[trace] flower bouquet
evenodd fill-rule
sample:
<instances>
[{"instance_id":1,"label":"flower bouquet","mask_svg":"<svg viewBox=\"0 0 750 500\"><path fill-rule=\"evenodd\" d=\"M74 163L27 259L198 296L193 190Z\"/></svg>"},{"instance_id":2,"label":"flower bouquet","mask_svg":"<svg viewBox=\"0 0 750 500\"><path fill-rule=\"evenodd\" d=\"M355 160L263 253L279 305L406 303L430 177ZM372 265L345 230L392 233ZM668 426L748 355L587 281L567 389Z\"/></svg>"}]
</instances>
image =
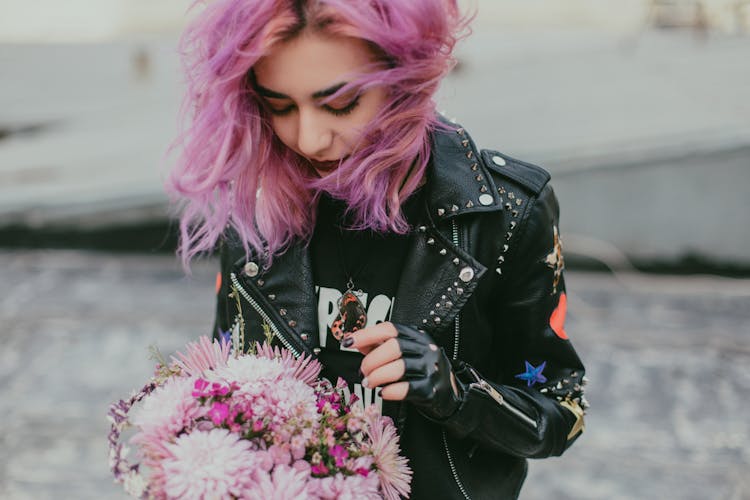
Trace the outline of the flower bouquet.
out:
<instances>
[{"instance_id":1,"label":"flower bouquet","mask_svg":"<svg viewBox=\"0 0 750 500\"><path fill-rule=\"evenodd\" d=\"M233 350L228 341L212 341L202 336L198 341L187 345L185 354L179 353L168 364L159 354L155 375L147 385L129 398L112 404L108 416L112 425L109 436L111 469L116 480L130 495L141 498L334 499L398 498L410 494L411 472L399 451L398 436L390 419L379 414L373 405L365 410L355 404L356 395L346 402L343 390L345 383L340 379L335 387L325 379L319 379L321 364L309 357L294 358L288 350L257 343L249 354ZM130 464L127 460L128 449L120 442L123 431L129 427L135 428L130 443L136 447L140 463Z\"/></svg>"}]
</instances>

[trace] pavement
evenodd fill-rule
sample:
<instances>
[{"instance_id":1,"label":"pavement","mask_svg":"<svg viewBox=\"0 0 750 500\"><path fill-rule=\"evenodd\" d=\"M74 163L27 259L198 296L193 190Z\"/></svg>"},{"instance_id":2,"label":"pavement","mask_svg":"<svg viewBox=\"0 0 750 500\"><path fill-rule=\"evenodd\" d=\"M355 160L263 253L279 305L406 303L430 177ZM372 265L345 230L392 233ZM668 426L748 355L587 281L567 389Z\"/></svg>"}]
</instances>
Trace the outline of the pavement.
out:
<instances>
[{"instance_id":1,"label":"pavement","mask_svg":"<svg viewBox=\"0 0 750 500\"><path fill-rule=\"evenodd\" d=\"M591 404L585 433L563 457L532 461L521 499L600 500L650 499L701 500L740 500L750 498L750 418L750 280L698 276L686 277L568 272L567 277L570 311L566 329L587 367L590 380L587 396ZM195 264L192 277L186 277L172 256L37 250L0 252L0 280L5 287L0 303L0 499L117 499L125 497L112 482L107 469L107 424L104 416L109 403L126 395L152 373L147 348L154 343L168 355L199 335L208 333L212 321L215 262L209 259Z\"/></svg>"}]
</instances>

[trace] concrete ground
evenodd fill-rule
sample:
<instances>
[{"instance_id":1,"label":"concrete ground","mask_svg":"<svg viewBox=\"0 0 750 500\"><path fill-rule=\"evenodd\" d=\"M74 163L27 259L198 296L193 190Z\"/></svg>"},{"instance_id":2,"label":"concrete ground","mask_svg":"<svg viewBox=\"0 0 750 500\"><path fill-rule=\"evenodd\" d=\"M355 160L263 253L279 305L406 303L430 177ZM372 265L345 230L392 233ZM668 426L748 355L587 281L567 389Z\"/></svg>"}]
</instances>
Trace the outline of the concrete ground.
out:
<instances>
[{"instance_id":1,"label":"concrete ground","mask_svg":"<svg viewBox=\"0 0 750 500\"><path fill-rule=\"evenodd\" d=\"M591 274L571 271L567 276L571 310L567 329L585 363L591 380L587 395L591 403L585 434L564 457L533 462L521 499L618 499L735 500L750 498L750 449L746 446L750 440L750 281L702 276L684 277ZM65 251L0 252L0 281L5 287L0 299L0 474L0 499L86 499L125 498L111 480L107 467L107 423L104 416L109 402L125 396L150 374L152 367L146 348L155 342L167 355L208 330L212 320L215 262L205 261L195 266L193 278L186 278L171 256L121 255Z\"/></svg>"}]
</instances>

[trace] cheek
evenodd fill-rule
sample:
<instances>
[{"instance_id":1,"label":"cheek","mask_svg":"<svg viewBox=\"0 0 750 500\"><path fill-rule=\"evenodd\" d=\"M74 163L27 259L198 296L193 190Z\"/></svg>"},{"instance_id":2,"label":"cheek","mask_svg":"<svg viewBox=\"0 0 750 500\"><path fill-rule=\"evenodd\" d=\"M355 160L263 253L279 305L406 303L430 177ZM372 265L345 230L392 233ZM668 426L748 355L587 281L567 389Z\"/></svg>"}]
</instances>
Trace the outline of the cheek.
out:
<instances>
[{"instance_id":1,"label":"cheek","mask_svg":"<svg viewBox=\"0 0 750 500\"><path fill-rule=\"evenodd\" d=\"M272 128L275 134L281 142L291 149L296 150L296 131L295 126L292 120L279 117L272 118L271 122Z\"/></svg>"}]
</instances>

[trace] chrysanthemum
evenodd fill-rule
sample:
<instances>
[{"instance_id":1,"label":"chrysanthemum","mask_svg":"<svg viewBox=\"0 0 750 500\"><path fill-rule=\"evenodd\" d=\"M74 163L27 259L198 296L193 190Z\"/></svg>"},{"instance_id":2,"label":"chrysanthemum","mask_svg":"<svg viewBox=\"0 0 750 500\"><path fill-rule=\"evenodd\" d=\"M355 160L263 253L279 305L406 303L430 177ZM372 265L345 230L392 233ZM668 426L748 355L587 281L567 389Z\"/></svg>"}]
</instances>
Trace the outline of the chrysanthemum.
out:
<instances>
[{"instance_id":1,"label":"chrysanthemum","mask_svg":"<svg viewBox=\"0 0 750 500\"><path fill-rule=\"evenodd\" d=\"M378 478L372 473L368 478L360 475L345 476L338 472L335 476L322 478L310 478L307 488L308 494L314 498L344 500L373 500L382 498L378 491Z\"/></svg>"},{"instance_id":2,"label":"chrysanthemum","mask_svg":"<svg viewBox=\"0 0 750 500\"><path fill-rule=\"evenodd\" d=\"M396 430L389 418L380 416L377 412L366 412L365 419L366 423L365 429L370 441L370 449L373 455L374 462L379 472L380 485L383 496L389 500L398 500L401 495L408 497L410 492L410 484L412 472L407 463L407 459L401 455Z\"/></svg>"},{"instance_id":3,"label":"chrysanthemum","mask_svg":"<svg viewBox=\"0 0 750 500\"><path fill-rule=\"evenodd\" d=\"M164 490L168 498L195 499L239 497L252 483L252 475L257 466L256 459L248 441L242 440L225 429L213 429L207 432L197 431L182 436L173 444L167 445L172 456L164 460L163 467L166 479Z\"/></svg>"},{"instance_id":4,"label":"chrysanthemum","mask_svg":"<svg viewBox=\"0 0 750 500\"><path fill-rule=\"evenodd\" d=\"M229 354L229 344L223 341L221 342L215 340L212 342L205 336L201 336L197 342L191 342L186 345L187 354L177 353L178 359L172 356L172 360L176 365L180 367L184 374L188 376L198 376L202 375L207 371L226 365Z\"/></svg>"},{"instance_id":5,"label":"chrysanthemum","mask_svg":"<svg viewBox=\"0 0 750 500\"><path fill-rule=\"evenodd\" d=\"M196 399L192 397L194 379L188 378L173 378L144 398L141 405L132 408L129 417L130 422L138 428L140 432L133 437L134 441L140 444L151 439L170 439L183 429L205 413L205 409L201 408Z\"/></svg>"},{"instance_id":6,"label":"chrysanthemum","mask_svg":"<svg viewBox=\"0 0 750 500\"><path fill-rule=\"evenodd\" d=\"M317 498L308 494L307 489L307 481L309 477L309 471L301 470L285 465L278 465L270 473L259 471L255 473L256 480L254 484L246 490L241 498L251 500L303 500Z\"/></svg>"},{"instance_id":7,"label":"chrysanthemum","mask_svg":"<svg viewBox=\"0 0 750 500\"><path fill-rule=\"evenodd\" d=\"M256 342L255 348L258 356L269 359L275 359L290 370L291 375L309 385L315 384L322 368L322 364L311 356L302 356L296 359L288 349L281 349L277 346L273 348L266 343L261 344Z\"/></svg>"},{"instance_id":8,"label":"chrysanthemum","mask_svg":"<svg viewBox=\"0 0 750 500\"><path fill-rule=\"evenodd\" d=\"M277 362L266 358L250 356L243 356L238 358L230 357L227 361L226 365L216 368L213 376L222 378L228 381L235 381L241 386L263 380L274 380L284 374L286 370L284 366Z\"/></svg>"}]
</instances>

